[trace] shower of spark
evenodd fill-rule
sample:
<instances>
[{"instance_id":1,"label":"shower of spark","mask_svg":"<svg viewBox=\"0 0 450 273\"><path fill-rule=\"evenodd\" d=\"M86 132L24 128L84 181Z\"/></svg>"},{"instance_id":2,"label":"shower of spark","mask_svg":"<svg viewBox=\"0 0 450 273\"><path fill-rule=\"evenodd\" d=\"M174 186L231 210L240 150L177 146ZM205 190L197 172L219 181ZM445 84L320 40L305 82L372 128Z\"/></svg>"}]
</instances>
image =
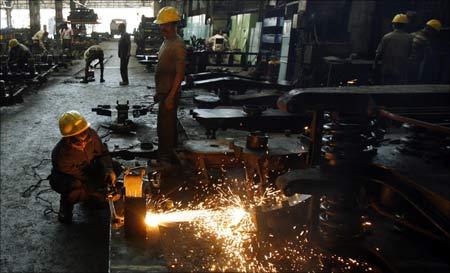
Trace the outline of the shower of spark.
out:
<instances>
[{"instance_id":1,"label":"shower of spark","mask_svg":"<svg viewBox=\"0 0 450 273\"><path fill-rule=\"evenodd\" d=\"M294 226L293 229L299 234L291 240L277 240L273 234L269 234L269 241L263 242L257 240L256 220L252 212L256 206L280 204L284 197L280 192L272 189L268 190L262 194L254 194L251 199L246 195L238 194L229 189L218 188L215 194L211 195L198 204L190 204L185 208L175 208L171 211L158 213L148 212L145 220L148 226L152 227L161 226L167 226L172 223L177 223L181 232L188 233L200 242L205 242L211 253L206 255L194 246L183 253L189 253L167 258L171 264L172 270L192 271L247 272L311 271L310 264L316 265L312 271L320 272L326 270L324 263L330 263L337 264L348 272L350 268L359 272L373 270L368 264L354 259L344 258L334 255L329 256L310 246L308 240L308 231ZM197 254L199 262L194 262Z\"/></svg>"}]
</instances>

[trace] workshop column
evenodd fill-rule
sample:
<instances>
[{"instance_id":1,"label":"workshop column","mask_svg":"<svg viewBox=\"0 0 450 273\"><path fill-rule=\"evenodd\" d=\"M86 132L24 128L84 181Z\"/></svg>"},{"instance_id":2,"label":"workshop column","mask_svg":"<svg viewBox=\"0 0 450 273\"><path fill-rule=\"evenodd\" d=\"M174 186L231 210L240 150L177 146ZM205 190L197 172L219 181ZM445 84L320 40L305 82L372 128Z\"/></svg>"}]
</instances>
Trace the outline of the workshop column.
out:
<instances>
[{"instance_id":1,"label":"workshop column","mask_svg":"<svg viewBox=\"0 0 450 273\"><path fill-rule=\"evenodd\" d=\"M296 55L295 74L294 78L296 81L295 87L303 87L305 83L304 78L305 50L306 52L306 38L305 33L306 15L307 7L309 0L300 0L297 13L294 19L294 24L296 24L297 33L298 37L297 38Z\"/></svg>"},{"instance_id":2,"label":"workshop column","mask_svg":"<svg viewBox=\"0 0 450 273\"><path fill-rule=\"evenodd\" d=\"M29 4L30 20L30 29L32 34L33 34L40 30L41 26L40 25L40 1L30 0L28 0Z\"/></svg>"},{"instance_id":3,"label":"workshop column","mask_svg":"<svg viewBox=\"0 0 450 273\"><path fill-rule=\"evenodd\" d=\"M159 11L164 5L166 3L162 3L162 0L160 4L160 2L155 0L156 1L153 1L154 17L156 17Z\"/></svg>"},{"instance_id":4,"label":"workshop column","mask_svg":"<svg viewBox=\"0 0 450 273\"><path fill-rule=\"evenodd\" d=\"M63 7L63 1L61 0L55 0L55 27L56 33L58 36L63 20L63 11L62 13Z\"/></svg>"},{"instance_id":5,"label":"workshop column","mask_svg":"<svg viewBox=\"0 0 450 273\"><path fill-rule=\"evenodd\" d=\"M8 0L4 1L4 8L6 12L6 18L7 28L12 28L12 15L11 17L12 9L12 5L11 0Z\"/></svg>"}]
</instances>

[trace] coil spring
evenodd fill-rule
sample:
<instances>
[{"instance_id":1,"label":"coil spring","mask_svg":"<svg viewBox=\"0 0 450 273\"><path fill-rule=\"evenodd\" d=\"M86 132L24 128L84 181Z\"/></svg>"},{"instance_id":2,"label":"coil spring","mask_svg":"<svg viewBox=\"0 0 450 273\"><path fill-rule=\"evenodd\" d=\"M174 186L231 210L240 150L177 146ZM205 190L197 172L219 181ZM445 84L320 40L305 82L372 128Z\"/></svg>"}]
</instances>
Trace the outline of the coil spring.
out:
<instances>
[{"instance_id":1,"label":"coil spring","mask_svg":"<svg viewBox=\"0 0 450 273\"><path fill-rule=\"evenodd\" d=\"M376 146L380 138L376 126L376 121L366 116L356 115L346 115L335 113L329 113L324 116L326 122L323 126L322 146L321 149L322 155L321 170L326 173L332 175L341 184L339 190L341 192L331 195L324 196L320 199L319 222L319 230L322 240L329 246L348 245L349 242L357 242L356 238L360 237L362 233L361 219L362 219L363 210L359 202L358 196L360 187L354 179L357 175L363 173L365 168L377 151Z\"/></svg>"},{"instance_id":2,"label":"coil spring","mask_svg":"<svg viewBox=\"0 0 450 273\"><path fill-rule=\"evenodd\" d=\"M323 128L322 145L321 150L323 158L322 167L339 171L351 170L353 173L359 166L366 165L376 153L377 149L375 147L377 142L376 121L368 117L357 115L339 115L334 113L325 115L325 120L329 122L324 124Z\"/></svg>"}]
</instances>

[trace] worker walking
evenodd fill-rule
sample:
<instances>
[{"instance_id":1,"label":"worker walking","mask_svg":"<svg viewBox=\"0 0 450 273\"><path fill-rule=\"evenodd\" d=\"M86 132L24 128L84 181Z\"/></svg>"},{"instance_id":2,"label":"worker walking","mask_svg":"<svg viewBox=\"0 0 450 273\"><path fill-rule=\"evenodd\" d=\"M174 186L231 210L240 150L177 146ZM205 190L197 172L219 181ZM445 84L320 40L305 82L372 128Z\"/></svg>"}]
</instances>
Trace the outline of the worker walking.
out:
<instances>
[{"instance_id":1,"label":"worker walking","mask_svg":"<svg viewBox=\"0 0 450 273\"><path fill-rule=\"evenodd\" d=\"M441 21L434 19L427 21L425 28L413 33L412 32L413 38L412 50L410 58L412 64L409 79L411 83L425 83L429 84L434 82L435 75L439 74L437 70L437 59L435 47L435 40L439 33L442 27Z\"/></svg>"},{"instance_id":2,"label":"worker walking","mask_svg":"<svg viewBox=\"0 0 450 273\"><path fill-rule=\"evenodd\" d=\"M35 33L35 34L32 38L33 44L36 52L39 53L46 53L47 51L46 45L45 44L47 40L48 36L48 32L45 30L39 30L39 31Z\"/></svg>"},{"instance_id":3,"label":"worker walking","mask_svg":"<svg viewBox=\"0 0 450 273\"><path fill-rule=\"evenodd\" d=\"M82 83L88 83L88 77L90 65L94 60L98 59L100 66L101 74L100 78L100 82L104 82L104 54L103 50L100 46L96 45L93 45L86 50L84 54L85 62L85 74Z\"/></svg>"},{"instance_id":4,"label":"worker walking","mask_svg":"<svg viewBox=\"0 0 450 273\"><path fill-rule=\"evenodd\" d=\"M56 145L52 152L52 169L49 179L52 189L61 194L59 211L58 216L59 221L63 223L71 223L73 206L77 203L92 200L104 203L106 200L105 189L108 184L114 185L117 177L121 171L121 167L119 163L112 160L107 148L102 142L100 138L94 130L90 128L90 125L80 113L76 111L69 111L62 114L59 119L59 126L62 138Z\"/></svg>"},{"instance_id":5,"label":"worker walking","mask_svg":"<svg viewBox=\"0 0 450 273\"><path fill-rule=\"evenodd\" d=\"M156 89L155 100L159 103L159 107L157 121L158 145L158 152L160 163L174 164L176 160L174 149L177 144L177 112L181 83L184 79L185 69L186 48L183 40L177 33L177 24L181 19L177 10L173 7L168 6L161 9L158 14L155 23L158 24L164 40L159 50L158 57L158 62L155 71L155 81Z\"/></svg>"},{"instance_id":6,"label":"worker walking","mask_svg":"<svg viewBox=\"0 0 450 273\"><path fill-rule=\"evenodd\" d=\"M34 74L34 68L33 64L31 51L23 44L19 43L17 39L11 39L8 44L9 49L7 62L9 70L13 72L22 72L27 71Z\"/></svg>"},{"instance_id":7,"label":"worker walking","mask_svg":"<svg viewBox=\"0 0 450 273\"><path fill-rule=\"evenodd\" d=\"M411 52L412 44L412 36L404 31L408 22L407 16L404 14L398 14L392 19L393 31L385 35L378 46L373 66L373 69L376 70L378 65L378 60L382 61L381 68L382 84L403 84L407 83L408 67L408 60Z\"/></svg>"},{"instance_id":8,"label":"worker walking","mask_svg":"<svg viewBox=\"0 0 450 273\"><path fill-rule=\"evenodd\" d=\"M120 59L120 71L122 80L119 85L127 85L129 84L128 73L128 67L129 59L131 55L130 53L131 49L131 41L130 36L126 31L126 26L124 23L120 23L118 27L118 29L121 34L120 40L119 41L118 52L118 56Z\"/></svg>"}]
</instances>

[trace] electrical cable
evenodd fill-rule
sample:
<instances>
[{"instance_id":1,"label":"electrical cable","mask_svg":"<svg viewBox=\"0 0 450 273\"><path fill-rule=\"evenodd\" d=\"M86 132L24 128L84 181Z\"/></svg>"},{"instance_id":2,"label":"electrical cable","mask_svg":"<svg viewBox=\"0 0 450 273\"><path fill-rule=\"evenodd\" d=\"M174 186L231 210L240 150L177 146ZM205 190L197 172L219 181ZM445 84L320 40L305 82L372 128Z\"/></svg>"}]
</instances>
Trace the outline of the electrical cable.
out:
<instances>
[{"instance_id":1,"label":"electrical cable","mask_svg":"<svg viewBox=\"0 0 450 273\"><path fill-rule=\"evenodd\" d=\"M427 213L421 206L409 198L409 196L399 189L392 185L381 180L373 178L370 178L369 180L376 183L387 186L397 193L406 201L410 204L422 215L435 227L444 235L446 239L450 238L450 235L448 231L442 226L438 223L429 215ZM424 230L418 231L417 228L415 230L419 232L423 231ZM376 212L381 213L380 209ZM373 209L373 203L372 205L371 203L372 207ZM425 234L424 232L421 233Z\"/></svg>"},{"instance_id":2,"label":"electrical cable","mask_svg":"<svg viewBox=\"0 0 450 273\"><path fill-rule=\"evenodd\" d=\"M27 198L31 197L32 193L38 189L41 185L43 181L49 180L49 176L45 178L41 177L36 170L46 161L50 161L51 160L47 158L43 158L37 165L30 167L33 171L33 177L38 180L36 183L26 188L21 194L22 197ZM43 189L36 193L35 198L38 202L41 201L47 204L45 207L43 214L46 216L52 213L58 214L57 213L53 208L52 202L40 196L45 193L47 193L53 191L50 187Z\"/></svg>"}]
</instances>

